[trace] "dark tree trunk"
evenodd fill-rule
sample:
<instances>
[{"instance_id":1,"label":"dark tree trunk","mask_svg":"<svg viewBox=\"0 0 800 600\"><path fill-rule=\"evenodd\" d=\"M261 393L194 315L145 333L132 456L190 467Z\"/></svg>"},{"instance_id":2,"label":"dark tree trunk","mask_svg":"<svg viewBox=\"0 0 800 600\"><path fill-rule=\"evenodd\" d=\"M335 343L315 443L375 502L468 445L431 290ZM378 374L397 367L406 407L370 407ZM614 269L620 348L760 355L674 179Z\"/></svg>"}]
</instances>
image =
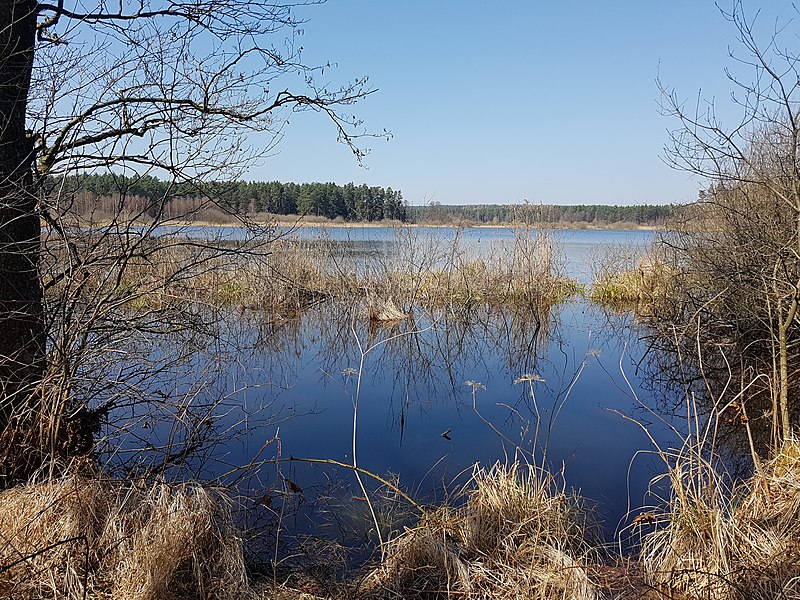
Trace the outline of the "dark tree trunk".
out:
<instances>
[{"instance_id":1,"label":"dark tree trunk","mask_svg":"<svg viewBox=\"0 0 800 600\"><path fill-rule=\"evenodd\" d=\"M40 239L41 233L33 175L33 143L26 131L27 98L31 82L34 49L36 38L36 19L37 3L33 0L0 0L0 434L6 432L11 417L26 401L27 396L41 382L45 355L45 334L42 291L39 278Z\"/></svg>"}]
</instances>

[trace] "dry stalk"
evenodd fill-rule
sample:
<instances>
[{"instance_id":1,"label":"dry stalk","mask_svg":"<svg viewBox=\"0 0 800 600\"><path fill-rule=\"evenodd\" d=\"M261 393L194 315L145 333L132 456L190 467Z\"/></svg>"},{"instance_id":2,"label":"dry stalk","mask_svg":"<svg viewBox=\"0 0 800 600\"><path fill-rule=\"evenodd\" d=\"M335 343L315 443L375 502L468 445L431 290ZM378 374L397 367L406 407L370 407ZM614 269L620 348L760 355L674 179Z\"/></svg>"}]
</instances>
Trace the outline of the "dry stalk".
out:
<instances>
[{"instance_id":1,"label":"dry stalk","mask_svg":"<svg viewBox=\"0 0 800 600\"><path fill-rule=\"evenodd\" d=\"M668 511L663 517L665 525L643 538L642 559L650 584L673 597L721 600L791 598L800 598L800 443L790 438L775 456L748 480L730 488L709 461L687 460L677 462L669 474L673 492Z\"/></svg>"}]
</instances>

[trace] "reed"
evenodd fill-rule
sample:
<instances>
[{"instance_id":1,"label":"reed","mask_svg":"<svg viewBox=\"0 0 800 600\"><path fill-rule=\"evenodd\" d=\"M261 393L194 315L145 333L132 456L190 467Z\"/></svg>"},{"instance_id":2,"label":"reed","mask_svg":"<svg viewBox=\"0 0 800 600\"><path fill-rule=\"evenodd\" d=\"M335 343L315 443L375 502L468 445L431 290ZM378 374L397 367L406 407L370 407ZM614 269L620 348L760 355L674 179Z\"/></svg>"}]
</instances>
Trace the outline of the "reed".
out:
<instances>
[{"instance_id":1,"label":"reed","mask_svg":"<svg viewBox=\"0 0 800 600\"><path fill-rule=\"evenodd\" d=\"M361 303L368 318L395 321L417 310L458 310L480 306L531 309L551 306L583 290L575 281L561 275L552 233L538 230L520 230L512 242L491 249L488 255L474 255L456 235L453 241L430 242L412 230L398 230L390 251L356 254L348 244L321 237L310 241L274 240L254 255L221 249L209 254L208 249L172 239L159 248L157 239L144 257L131 256L116 267L94 273L75 290L93 305L98 299L139 312L191 306L261 311L272 320L294 319L311 307L330 299L343 299Z\"/></svg>"},{"instance_id":2,"label":"reed","mask_svg":"<svg viewBox=\"0 0 800 600\"><path fill-rule=\"evenodd\" d=\"M651 312L652 306L668 297L671 279L671 271L665 264L656 258L644 257L639 260L635 268L624 267L617 270L610 270L604 269L596 275L590 293L590 299L595 302L613 307L628 308L635 308L643 312Z\"/></svg>"}]
</instances>

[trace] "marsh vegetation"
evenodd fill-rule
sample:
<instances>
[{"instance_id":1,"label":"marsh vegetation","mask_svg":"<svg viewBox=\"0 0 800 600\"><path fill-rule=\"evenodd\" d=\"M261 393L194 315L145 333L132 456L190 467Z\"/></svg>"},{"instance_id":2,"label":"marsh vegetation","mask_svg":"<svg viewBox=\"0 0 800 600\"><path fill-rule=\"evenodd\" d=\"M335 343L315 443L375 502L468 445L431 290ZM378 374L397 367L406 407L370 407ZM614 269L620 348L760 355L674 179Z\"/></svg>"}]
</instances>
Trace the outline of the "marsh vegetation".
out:
<instances>
[{"instance_id":1,"label":"marsh vegetation","mask_svg":"<svg viewBox=\"0 0 800 600\"><path fill-rule=\"evenodd\" d=\"M103 408L88 454L56 445L37 459L31 483L6 491L2 584L10 595L75 598L108 594L124 597L227 597L438 597L513 597L634 597L648 593L721 598L791 594L797 578L793 529L797 468L792 440L773 455L751 412L746 386L712 403L686 380L683 418L643 397L644 379L620 359L638 336L662 341L663 310L684 292L677 266L609 243L590 292L565 267L563 233L532 227L504 233L503 241L466 243L458 230L435 236L401 228L378 240L339 240L323 231L299 237L275 228L244 240L197 239L197 230L163 229L118 265L48 289L55 301L68 297L87 338L73 337L71 397ZM606 375L625 401L614 405L615 433L594 433L602 438L629 437L634 443L612 452L607 440L582 456L602 453L627 471L626 458L650 446L657 461L610 482L621 494L594 487L587 474L599 466L563 448L585 434L585 400L600 389L592 370L607 372L617 367L617 377ZM616 311L606 315L609 335L573 341L565 325L566 315L593 314L578 327L595 327L603 313L587 303L610 302L617 311L622 300L635 310L635 321ZM376 458L385 453L387 428L418 464ZM728 458L754 457L752 476L730 479ZM105 258L119 233L105 230L85 238ZM615 534L641 562L620 563L610 542ZM635 290L605 297L598 291L621 280ZM710 389L719 382L711 371L690 370ZM614 510L593 502L599 495L614 499ZM623 323L636 337L627 339L613 324ZM123 236L141 236L141 229L131 227ZM577 357L559 364L556 355ZM442 453L433 443L453 445Z\"/></svg>"},{"instance_id":2,"label":"marsh vegetation","mask_svg":"<svg viewBox=\"0 0 800 600\"><path fill-rule=\"evenodd\" d=\"M518 227L472 233L470 229L303 230L254 218L288 199L280 185L231 184L249 164L243 148L252 131L280 138L284 111L312 109L324 115L360 160L360 123L340 111L373 92L364 78L331 90L314 83L321 68L305 67L293 42L281 56L262 40L284 29L292 42L298 31L291 7L237 0L170 4L166 12L71 12L58 5L16 0L0 11L0 72L4 77L0 134L0 583L0 594L18 598L620 598L800 598L800 452L797 441L800 358L800 128L796 98L800 58L777 43L781 28L762 51L739 2L727 13L755 71L752 83L741 81L743 120L731 131L709 113L693 113L663 84L663 110L676 120L667 159L706 181L700 200L678 211L607 210L608 218L671 219L667 232L630 234L628 247L610 248L611 232L582 232L595 256L569 257L571 232L549 228L566 214L597 224L598 210L524 206L494 209L492 219L511 212ZM296 188L296 203L342 218L407 218L400 193L388 189L317 184ZM87 31L109 42L83 58L78 42ZM268 85L286 78L301 89L270 94ZM202 219L234 221L233 229L188 225ZM424 218L452 218L442 206L430 204ZM79 181L107 186L91 196ZM476 223L493 212L476 206Z\"/></svg>"}]
</instances>

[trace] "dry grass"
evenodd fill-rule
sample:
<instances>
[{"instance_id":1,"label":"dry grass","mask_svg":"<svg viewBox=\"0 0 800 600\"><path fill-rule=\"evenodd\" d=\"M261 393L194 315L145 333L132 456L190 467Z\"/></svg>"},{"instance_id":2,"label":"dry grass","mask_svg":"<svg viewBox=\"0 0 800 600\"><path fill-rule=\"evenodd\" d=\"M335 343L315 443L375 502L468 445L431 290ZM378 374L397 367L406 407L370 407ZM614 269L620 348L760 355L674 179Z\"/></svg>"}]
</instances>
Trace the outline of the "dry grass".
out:
<instances>
[{"instance_id":1,"label":"dry grass","mask_svg":"<svg viewBox=\"0 0 800 600\"><path fill-rule=\"evenodd\" d=\"M578 284L560 274L559 253L552 231L544 229L523 228L515 231L512 242L493 245L486 256L473 256L456 245L452 253L450 262L442 269L431 269L418 273L419 280L414 287L423 304L430 306L446 306L452 304L463 306L485 305L483 306L534 309L552 305L581 291Z\"/></svg>"},{"instance_id":2,"label":"dry grass","mask_svg":"<svg viewBox=\"0 0 800 600\"><path fill-rule=\"evenodd\" d=\"M131 483L71 477L9 489L0 494L0 597L52 599L105 598L141 599L248 598L254 595L247 583L240 537L232 523L228 503L223 495L203 486L156 484L145 488Z\"/></svg>"},{"instance_id":3,"label":"dry grass","mask_svg":"<svg viewBox=\"0 0 800 600\"><path fill-rule=\"evenodd\" d=\"M615 307L635 307L644 308L666 297L670 286L671 273L668 267L661 261L650 258L642 258L635 269L623 269L618 271L601 273L596 279L592 286L590 297L593 301Z\"/></svg>"},{"instance_id":4,"label":"dry grass","mask_svg":"<svg viewBox=\"0 0 800 600\"><path fill-rule=\"evenodd\" d=\"M558 487L554 478L526 465L497 465L488 470L476 469L464 493L466 502L458 508L442 507L427 514L418 525L388 544L385 560L358 585L331 583L324 592L312 582L294 581L293 588L269 580L253 588L246 575L241 538L232 523L229 504L224 494L197 484L149 485L73 476L9 489L0 494L0 596L13 598L92 599L118 599L270 598L281 600L322 598L443 597L450 595L467 598L600 598L587 573L594 545L586 533L592 531L580 501Z\"/></svg>"},{"instance_id":5,"label":"dry grass","mask_svg":"<svg viewBox=\"0 0 800 600\"><path fill-rule=\"evenodd\" d=\"M401 272L390 273L390 277L400 289L401 296L422 306L430 308L487 306L492 307L534 308L551 305L580 292L580 288L575 281L543 272L505 269L501 266L475 260L460 265L456 268L435 270L413 275Z\"/></svg>"},{"instance_id":6,"label":"dry grass","mask_svg":"<svg viewBox=\"0 0 800 600\"><path fill-rule=\"evenodd\" d=\"M470 308L480 306L538 309L550 306L581 291L576 282L560 275L551 232L536 230L520 230L512 242L492 249L488 256L475 256L456 238L452 240L429 240L402 228L396 234L390 254L373 251L354 256L348 244L322 237L308 241L274 240L256 256L227 255L210 258L204 256L204 249L171 241L171 245L161 249L154 247L145 258L134 257L111 269L93 273L89 280L80 281L80 290L90 304L95 305L98 299L142 312L189 305L259 310L274 320L294 319L310 307L331 298L346 299L364 304L364 314L375 320L396 321L417 310Z\"/></svg>"},{"instance_id":7,"label":"dry grass","mask_svg":"<svg viewBox=\"0 0 800 600\"><path fill-rule=\"evenodd\" d=\"M708 464L696 460L676 465L670 474L673 493L668 512L664 516L665 526L646 536L643 541L642 560L650 584L673 598L726 600L731 599L749 599L800 598L800 442L791 440L786 442L776 456L747 481L728 489L720 475Z\"/></svg>"},{"instance_id":8,"label":"dry grass","mask_svg":"<svg viewBox=\"0 0 800 600\"><path fill-rule=\"evenodd\" d=\"M207 306L245 308L263 311L276 320L295 318L308 308L334 295L351 293L356 284L354 276L336 272L331 263L328 249L323 247L306 247L296 242L280 240L270 244L270 255L244 262L239 261L204 265L203 271L183 280L171 290L176 300L182 302L200 303Z\"/></svg>"},{"instance_id":9,"label":"dry grass","mask_svg":"<svg viewBox=\"0 0 800 600\"><path fill-rule=\"evenodd\" d=\"M466 501L460 508L443 507L426 515L419 524L388 543L386 557L380 565L367 575L364 585L366 597L374 598L526 598L539 599L562 598L589 599L599 596L587 573L587 564L593 549L586 513L577 497L567 494L557 486L554 478L531 466L497 464L489 470L477 468L465 493Z\"/></svg>"}]
</instances>

